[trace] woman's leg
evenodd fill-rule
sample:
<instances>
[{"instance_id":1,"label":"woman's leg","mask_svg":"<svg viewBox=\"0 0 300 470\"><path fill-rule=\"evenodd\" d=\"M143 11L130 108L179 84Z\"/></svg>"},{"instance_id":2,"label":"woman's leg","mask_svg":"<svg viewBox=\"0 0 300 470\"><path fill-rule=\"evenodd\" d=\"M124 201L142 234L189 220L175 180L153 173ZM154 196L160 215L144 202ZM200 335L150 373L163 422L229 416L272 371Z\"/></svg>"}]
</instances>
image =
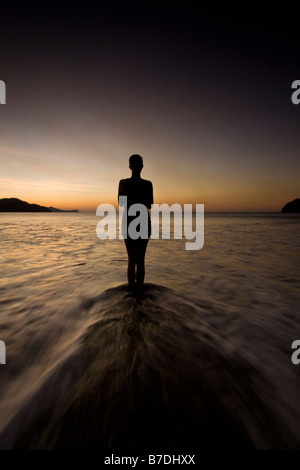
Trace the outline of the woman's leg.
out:
<instances>
[{"instance_id":1,"label":"woman's leg","mask_svg":"<svg viewBox=\"0 0 300 470\"><path fill-rule=\"evenodd\" d=\"M135 275L136 255L134 245L130 239L124 239L127 251L128 257L128 266L127 273L128 283L131 287L135 285Z\"/></svg>"},{"instance_id":2,"label":"woman's leg","mask_svg":"<svg viewBox=\"0 0 300 470\"><path fill-rule=\"evenodd\" d=\"M148 241L148 239L139 239L139 242L137 248L137 255L136 262L137 266L136 281L138 286L142 286L144 284L145 272L145 255L147 247Z\"/></svg>"}]
</instances>

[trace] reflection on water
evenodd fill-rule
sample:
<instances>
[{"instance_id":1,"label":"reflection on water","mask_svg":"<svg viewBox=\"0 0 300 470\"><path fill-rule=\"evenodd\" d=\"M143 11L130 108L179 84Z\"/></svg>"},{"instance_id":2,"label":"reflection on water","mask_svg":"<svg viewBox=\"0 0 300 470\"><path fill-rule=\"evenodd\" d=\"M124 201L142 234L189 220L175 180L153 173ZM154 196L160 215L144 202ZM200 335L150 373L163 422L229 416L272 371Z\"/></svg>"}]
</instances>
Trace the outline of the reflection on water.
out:
<instances>
[{"instance_id":1,"label":"reflection on water","mask_svg":"<svg viewBox=\"0 0 300 470\"><path fill-rule=\"evenodd\" d=\"M0 282L0 339L6 342L7 364L0 366L0 448L149 448L156 445L191 447L299 448L300 434L298 403L299 368L291 363L291 343L300 337L298 314L299 296L299 218L267 214L254 216L213 214L205 216L205 236L203 249L199 251L184 251L184 240L153 240L149 243L146 264L146 285L144 291L137 294L129 291L123 284L126 278L126 255L123 240L99 241L96 235L97 218L92 214L1 214L0 224L2 276Z\"/></svg>"}]
</instances>

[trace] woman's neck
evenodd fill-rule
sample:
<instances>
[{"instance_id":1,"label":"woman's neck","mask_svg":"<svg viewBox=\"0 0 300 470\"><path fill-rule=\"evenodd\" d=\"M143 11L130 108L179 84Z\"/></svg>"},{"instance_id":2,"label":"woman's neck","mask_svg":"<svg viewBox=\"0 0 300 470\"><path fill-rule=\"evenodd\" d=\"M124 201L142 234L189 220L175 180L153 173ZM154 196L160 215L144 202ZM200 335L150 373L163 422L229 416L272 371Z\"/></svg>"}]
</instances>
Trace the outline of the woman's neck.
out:
<instances>
[{"instance_id":1,"label":"woman's neck","mask_svg":"<svg viewBox=\"0 0 300 470\"><path fill-rule=\"evenodd\" d=\"M132 172L132 174L131 178L134 179L141 179L140 172Z\"/></svg>"}]
</instances>

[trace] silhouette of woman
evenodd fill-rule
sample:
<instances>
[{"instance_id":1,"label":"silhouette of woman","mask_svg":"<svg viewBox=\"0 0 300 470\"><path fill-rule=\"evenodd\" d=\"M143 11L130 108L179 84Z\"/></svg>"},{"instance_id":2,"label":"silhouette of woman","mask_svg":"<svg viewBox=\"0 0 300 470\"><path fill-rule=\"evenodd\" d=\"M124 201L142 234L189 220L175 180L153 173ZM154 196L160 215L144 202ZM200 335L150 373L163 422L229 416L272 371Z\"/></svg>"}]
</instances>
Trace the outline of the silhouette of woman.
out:
<instances>
[{"instance_id":1,"label":"silhouette of woman","mask_svg":"<svg viewBox=\"0 0 300 470\"><path fill-rule=\"evenodd\" d=\"M142 286L144 282L145 272L145 255L148 243L151 233L151 226L150 211L153 200L153 187L151 181L142 179L140 175L143 167L143 160L140 155L134 154L129 159L129 167L132 172L131 178L124 179L120 180L118 194L119 203L121 206L120 196L127 196L127 204L126 215L124 209L123 219L122 234L123 234L128 256L128 267L127 274L129 287ZM140 237L136 239L130 238L128 231L128 226L137 216L128 216L128 211L131 205L136 203L143 204L148 209L148 238L142 238Z\"/></svg>"}]
</instances>

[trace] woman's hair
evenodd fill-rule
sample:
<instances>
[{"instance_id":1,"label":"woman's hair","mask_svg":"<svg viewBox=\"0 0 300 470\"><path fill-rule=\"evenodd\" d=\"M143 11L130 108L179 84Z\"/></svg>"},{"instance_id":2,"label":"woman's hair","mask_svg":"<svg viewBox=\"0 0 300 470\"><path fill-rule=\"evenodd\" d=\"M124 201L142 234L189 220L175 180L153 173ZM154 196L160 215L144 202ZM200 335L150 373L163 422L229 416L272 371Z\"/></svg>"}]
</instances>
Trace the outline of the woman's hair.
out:
<instances>
[{"instance_id":1,"label":"woman's hair","mask_svg":"<svg viewBox=\"0 0 300 470\"><path fill-rule=\"evenodd\" d=\"M143 167L143 160L141 156L137 154L134 154L130 156L129 160L129 164L130 168L138 170L141 170Z\"/></svg>"}]
</instances>

